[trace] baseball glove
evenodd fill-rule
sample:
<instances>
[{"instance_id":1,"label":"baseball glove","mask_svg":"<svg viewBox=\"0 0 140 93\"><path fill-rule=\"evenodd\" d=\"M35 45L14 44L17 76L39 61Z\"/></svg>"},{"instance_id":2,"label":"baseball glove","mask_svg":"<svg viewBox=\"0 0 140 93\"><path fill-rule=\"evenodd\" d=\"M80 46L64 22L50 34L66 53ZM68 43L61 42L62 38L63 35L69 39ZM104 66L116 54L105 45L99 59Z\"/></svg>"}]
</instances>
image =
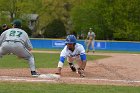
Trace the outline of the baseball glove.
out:
<instances>
[{"instance_id":1,"label":"baseball glove","mask_svg":"<svg viewBox=\"0 0 140 93\"><path fill-rule=\"evenodd\" d=\"M89 40L93 40L93 37L91 36L90 35Z\"/></svg>"}]
</instances>

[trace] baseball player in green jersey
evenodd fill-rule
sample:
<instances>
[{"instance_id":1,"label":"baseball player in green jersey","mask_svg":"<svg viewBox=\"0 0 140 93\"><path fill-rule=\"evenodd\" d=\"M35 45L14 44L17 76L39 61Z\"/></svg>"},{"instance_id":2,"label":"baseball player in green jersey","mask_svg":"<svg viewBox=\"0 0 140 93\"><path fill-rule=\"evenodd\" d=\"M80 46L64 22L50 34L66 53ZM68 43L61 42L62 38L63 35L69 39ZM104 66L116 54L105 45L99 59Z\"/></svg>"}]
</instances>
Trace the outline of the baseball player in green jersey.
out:
<instances>
[{"instance_id":1,"label":"baseball player in green jersey","mask_svg":"<svg viewBox=\"0 0 140 93\"><path fill-rule=\"evenodd\" d=\"M30 51L32 50L32 46L28 36L26 32L25 31L21 29L21 20L14 20L12 23L12 27L14 28L11 28L3 32L0 37L0 58L2 58L2 56L7 54L11 53L19 57L20 58L22 58L28 61L31 72L32 77L33 76L37 76L39 75L36 71L35 66L35 62L34 57L31 53Z\"/></svg>"}]
</instances>

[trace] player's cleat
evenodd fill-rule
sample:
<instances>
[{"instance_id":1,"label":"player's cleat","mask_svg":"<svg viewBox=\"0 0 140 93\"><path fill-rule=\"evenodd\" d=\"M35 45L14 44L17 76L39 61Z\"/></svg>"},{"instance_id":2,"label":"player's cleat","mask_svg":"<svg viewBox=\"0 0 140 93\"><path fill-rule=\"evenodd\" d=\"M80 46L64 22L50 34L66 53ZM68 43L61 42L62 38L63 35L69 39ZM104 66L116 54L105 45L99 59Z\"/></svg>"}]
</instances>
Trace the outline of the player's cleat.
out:
<instances>
[{"instance_id":1,"label":"player's cleat","mask_svg":"<svg viewBox=\"0 0 140 93\"><path fill-rule=\"evenodd\" d=\"M34 77L36 77L40 75L40 74L35 71L31 71L31 75Z\"/></svg>"},{"instance_id":2,"label":"player's cleat","mask_svg":"<svg viewBox=\"0 0 140 93\"><path fill-rule=\"evenodd\" d=\"M75 68L73 63L69 63L70 67L73 72L76 72L76 68Z\"/></svg>"}]
</instances>

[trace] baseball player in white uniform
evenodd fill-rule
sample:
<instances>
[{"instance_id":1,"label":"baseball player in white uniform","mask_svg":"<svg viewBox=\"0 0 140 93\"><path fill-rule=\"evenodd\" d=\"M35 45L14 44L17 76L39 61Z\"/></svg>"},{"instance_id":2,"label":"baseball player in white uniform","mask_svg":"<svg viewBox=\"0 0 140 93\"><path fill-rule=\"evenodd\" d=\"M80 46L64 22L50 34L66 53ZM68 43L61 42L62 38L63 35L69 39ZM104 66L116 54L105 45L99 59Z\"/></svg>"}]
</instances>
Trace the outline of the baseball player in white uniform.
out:
<instances>
[{"instance_id":1,"label":"baseball player in white uniform","mask_svg":"<svg viewBox=\"0 0 140 93\"><path fill-rule=\"evenodd\" d=\"M13 24L13 28L11 28L3 32L0 37L0 58L2 58L2 56L7 54L11 53L19 57L20 58L24 58L22 59L28 60L29 65L30 67L32 77L33 76L38 76L38 74L35 69L35 63L34 58L30 51L32 50L32 46L28 36L26 32L25 31L21 29L21 21L19 20L15 20L11 23Z\"/></svg>"},{"instance_id":2,"label":"baseball player in white uniform","mask_svg":"<svg viewBox=\"0 0 140 93\"><path fill-rule=\"evenodd\" d=\"M95 39L96 35L95 34L92 30L92 28L90 28L88 33L86 41L88 41L87 44L87 49L86 47L87 51L88 54L90 46L91 44L92 47L93 54L95 52L94 43L95 43Z\"/></svg>"},{"instance_id":3,"label":"baseball player in white uniform","mask_svg":"<svg viewBox=\"0 0 140 93\"><path fill-rule=\"evenodd\" d=\"M65 45L66 43L66 45L63 50L62 50L60 55L60 59L58 63L58 67L56 75L57 74L61 74L61 71L65 60L67 57L67 61L69 62L70 67L73 72L78 72L80 76L81 77L85 77L84 71L86 64L87 60L86 59L85 49L84 49L83 45L82 45L78 43L76 43L76 37L73 35L68 35L66 39ZM77 61L77 65L78 65L77 69L76 68L74 65L74 63L72 62ZM75 70L79 70L77 71Z\"/></svg>"}]
</instances>

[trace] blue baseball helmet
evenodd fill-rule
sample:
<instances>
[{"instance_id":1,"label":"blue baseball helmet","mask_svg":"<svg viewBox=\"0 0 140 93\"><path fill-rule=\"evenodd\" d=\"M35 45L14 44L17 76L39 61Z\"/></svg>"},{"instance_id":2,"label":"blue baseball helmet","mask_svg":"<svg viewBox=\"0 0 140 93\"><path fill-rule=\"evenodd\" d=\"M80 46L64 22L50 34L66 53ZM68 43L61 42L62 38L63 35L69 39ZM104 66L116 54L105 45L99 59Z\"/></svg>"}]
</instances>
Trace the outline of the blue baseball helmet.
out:
<instances>
[{"instance_id":1,"label":"blue baseball helmet","mask_svg":"<svg viewBox=\"0 0 140 93\"><path fill-rule=\"evenodd\" d=\"M75 36L73 35L68 35L66 38L65 44L75 44L76 42L77 41Z\"/></svg>"}]
</instances>

